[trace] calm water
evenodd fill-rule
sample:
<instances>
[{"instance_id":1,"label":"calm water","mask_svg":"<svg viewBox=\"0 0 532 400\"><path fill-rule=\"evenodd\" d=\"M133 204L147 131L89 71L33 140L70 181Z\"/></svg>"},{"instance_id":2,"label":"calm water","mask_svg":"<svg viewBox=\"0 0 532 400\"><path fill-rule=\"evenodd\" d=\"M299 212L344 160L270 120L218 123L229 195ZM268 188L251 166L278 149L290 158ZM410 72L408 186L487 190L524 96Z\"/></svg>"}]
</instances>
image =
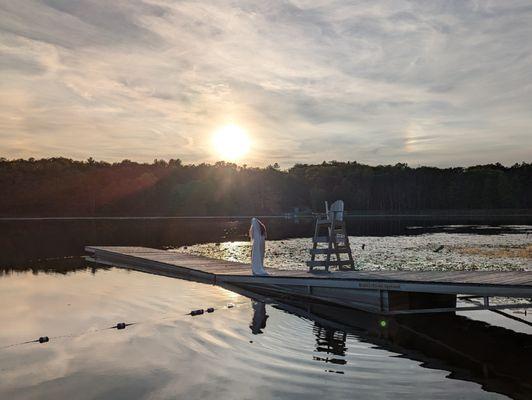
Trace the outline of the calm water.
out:
<instances>
[{"instance_id":1,"label":"calm water","mask_svg":"<svg viewBox=\"0 0 532 400\"><path fill-rule=\"evenodd\" d=\"M111 268L95 268L78 257L84 244L139 244L156 247L186 247L190 250L224 248L244 238L247 221L220 221L206 226L197 221L99 222L73 222L5 223L1 235L2 273L0 277L0 399L52 399L63 398L90 399L162 399L351 398L490 398L532 398L532 327L490 312L478 312L459 315L415 316L390 318L317 304L302 304L263 298L218 287ZM484 259L484 268L500 265L501 252L530 245L527 226L507 227L435 226L429 222L420 226L419 221L366 221L349 233L367 242L375 263L393 268L409 236L419 249L445 240L446 257L454 266L456 237L466 238L464 248L481 247L466 254L470 263ZM291 248L295 253L300 246L297 237L310 236L308 223L269 222L270 238L285 241L272 244L272 248ZM527 269L526 259L511 256L502 268ZM215 307L215 312L193 317L188 314L192 309ZM282 267L287 256L279 250L269 259ZM23 343L45 335L50 337L49 343ZM133 323L122 330L110 328L120 322ZM202 247L194 243L213 242ZM371 250L379 242L383 247Z\"/></svg>"}]
</instances>

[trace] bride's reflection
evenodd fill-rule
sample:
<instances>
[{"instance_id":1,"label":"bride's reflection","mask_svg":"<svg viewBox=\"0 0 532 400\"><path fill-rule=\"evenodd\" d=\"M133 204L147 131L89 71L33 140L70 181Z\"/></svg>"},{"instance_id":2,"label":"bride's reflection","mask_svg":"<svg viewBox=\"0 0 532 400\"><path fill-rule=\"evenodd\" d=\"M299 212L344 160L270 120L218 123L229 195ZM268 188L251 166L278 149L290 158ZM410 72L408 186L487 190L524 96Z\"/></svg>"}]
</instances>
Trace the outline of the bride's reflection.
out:
<instances>
[{"instance_id":1,"label":"bride's reflection","mask_svg":"<svg viewBox=\"0 0 532 400\"><path fill-rule=\"evenodd\" d=\"M252 300L253 316L250 326L251 332L255 335L264 333L262 330L266 328L266 323L268 316L266 313L265 303L263 302Z\"/></svg>"}]
</instances>

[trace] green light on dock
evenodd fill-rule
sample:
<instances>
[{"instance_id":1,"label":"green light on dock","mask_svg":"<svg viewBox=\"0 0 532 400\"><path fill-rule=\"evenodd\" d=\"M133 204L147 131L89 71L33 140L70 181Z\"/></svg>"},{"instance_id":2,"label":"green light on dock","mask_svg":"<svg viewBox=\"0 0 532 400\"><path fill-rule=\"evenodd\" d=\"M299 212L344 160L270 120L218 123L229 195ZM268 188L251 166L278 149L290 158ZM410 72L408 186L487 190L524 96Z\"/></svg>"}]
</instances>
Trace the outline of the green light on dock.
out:
<instances>
[{"instance_id":1,"label":"green light on dock","mask_svg":"<svg viewBox=\"0 0 532 400\"><path fill-rule=\"evenodd\" d=\"M381 320L380 319L379 324L381 328L386 328L387 326L388 325L386 320Z\"/></svg>"}]
</instances>

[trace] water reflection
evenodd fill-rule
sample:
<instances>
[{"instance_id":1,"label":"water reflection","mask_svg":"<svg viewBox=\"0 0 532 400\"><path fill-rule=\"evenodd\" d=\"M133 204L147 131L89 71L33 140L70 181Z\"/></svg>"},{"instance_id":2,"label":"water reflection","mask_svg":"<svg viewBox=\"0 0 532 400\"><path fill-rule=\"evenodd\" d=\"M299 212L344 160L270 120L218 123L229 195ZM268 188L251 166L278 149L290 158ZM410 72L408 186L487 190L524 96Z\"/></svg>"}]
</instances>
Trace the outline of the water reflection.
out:
<instances>
[{"instance_id":1,"label":"water reflection","mask_svg":"<svg viewBox=\"0 0 532 400\"><path fill-rule=\"evenodd\" d=\"M322 356L313 355L313 359L317 361L321 361L327 364L344 365L348 362L343 358L345 357L347 348L346 344L347 334L346 332L329 328L315 323L314 326L313 331L316 337L316 352L325 354ZM344 372L339 370L329 369L326 371L344 374Z\"/></svg>"},{"instance_id":2,"label":"water reflection","mask_svg":"<svg viewBox=\"0 0 532 400\"><path fill-rule=\"evenodd\" d=\"M415 315L384 318L375 314L316 303L283 302L275 302L275 307L314 321L313 333L316 339L316 354L314 360L328 364L327 372L346 373L338 366L347 366L348 338L352 337L372 343L381 348L398 353L403 357L421 362L422 367L446 370L450 372L447 378L476 382L485 390L504 394L517 399L532 399L532 335L517 332L453 314Z\"/></svg>"},{"instance_id":3,"label":"water reflection","mask_svg":"<svg viewBox=\"0 0 532 400\"><path fill-rule=\"evenodd\" d=\"M224 288L112 268L95 272L79 271L68 274L41 274L21 273L0 277L1 323L0 342L7 344L47 335L52 339L49 343L23 345L1 350L0 363L0 397L16 399L88 398L220 398L220 391L227 398L347 398L354 393L363 398L399 396L405 398L484 398L499 393L518 399L532 398L532 335L513 331L455 315L436 315L406 316L391 318L318 303L302 303L289 298L271 298L230 286ZM121 321L138 323L123 330L103 329ZM215 312L193 317L187 313L199 308L214 307Z\"/></svg>"},{"instance_id":4,"label":"water reflection","mask_svg":"<svg viewBox=\"0 0 532 400\"><path fill-rule=\"evenodd\" d=\"M392 316L386 316L321 303L303 302L285 297L277 299L268 294L269 297L230 285L231 290L254 299L253 306L265 302L275 308L313 322L312 331L315 338L315 353L311 360L325 364L325 371L345 375L349 370L350 364L349 338L367 342L406 358L420 362L422 367L450 371L448 378L478 383L486 391L499 393L518 399L532 399L532 334L522 333L452 313ZM265 314L261 305L259 313L254 312L253 320Z\"/></svg>"},{"instance_id":5,"label":"water reflection","mask_svg":"<svg viewBox=\"0 0 532 400\"><path fill-rule=\"evenodd\" d=\"M262 334L263 332L262 330L266 328L266 322L268 318L266 311L265 302L252 300L253 318L250 327L252 334L255 335Z\"/></svg>"}]
</instances>

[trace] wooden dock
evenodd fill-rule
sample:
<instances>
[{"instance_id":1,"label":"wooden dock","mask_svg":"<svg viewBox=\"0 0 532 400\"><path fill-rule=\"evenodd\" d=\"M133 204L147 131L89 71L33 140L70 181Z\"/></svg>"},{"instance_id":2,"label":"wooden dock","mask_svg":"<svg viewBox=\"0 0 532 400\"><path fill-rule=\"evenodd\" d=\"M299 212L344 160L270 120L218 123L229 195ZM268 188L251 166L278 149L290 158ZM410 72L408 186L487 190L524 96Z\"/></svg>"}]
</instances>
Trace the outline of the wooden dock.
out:
<instances>
[{"instance_id":1,"label":"wooden dock","mask_svg":"<svg viewBox=\"0 0 532 400\"><path fill-rule=\"evenodd\" d=\"M286 270L267 268L268 276L253 276L250 264L220 260L177 252L140 247L103 247L87 246L86 251L91 255L87 258L94 262L172 277L188 279L212 284L237 286L250 291L265 294L292 296L337 304L367 311L385 314L395 314L429 312L444 312L464 310L531 307L532 303L528 302L500 304L493 305L488 301L492 297L511 297L532 299L532 272L514 271L510 272L496 271L358 271L311 272L300 270ZM456 299L458 295L478 297L482 300L483 304L457 308Z\"/></svg>"}]
</instances>

